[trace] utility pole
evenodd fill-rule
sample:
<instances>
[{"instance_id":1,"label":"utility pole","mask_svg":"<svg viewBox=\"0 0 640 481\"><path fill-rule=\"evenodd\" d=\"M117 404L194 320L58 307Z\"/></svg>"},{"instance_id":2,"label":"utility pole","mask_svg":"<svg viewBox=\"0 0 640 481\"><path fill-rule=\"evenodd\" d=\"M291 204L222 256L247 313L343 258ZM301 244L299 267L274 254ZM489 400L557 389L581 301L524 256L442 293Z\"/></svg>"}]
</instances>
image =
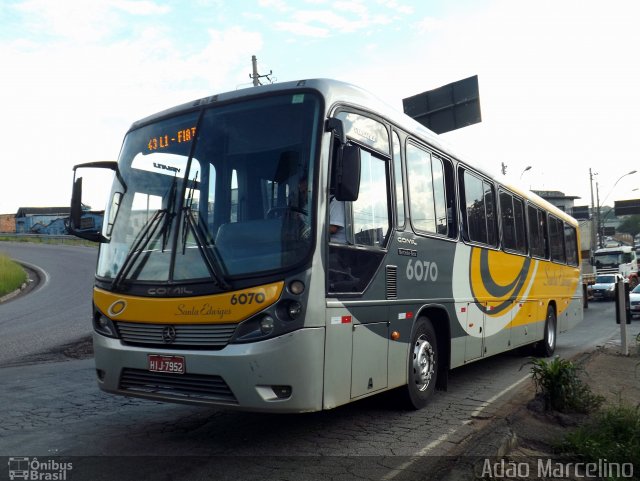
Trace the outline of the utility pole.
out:
<instances>
[{"instance_id":1,"label":"utility pole","mask_svg":"<svg viewBox=\"0 0 640 481\"><path fill-rule=\"evenodd\" d=\"M272 75L272 71L270 70L269 74L261 75L258 73L257 64L257 58L254 54L252 57L252 74L250 74L250 78L252 78L253 82L253 86L256 87L262 85L259 78L267 78L270 84L272 82L269 76Z\"/></svg>"},{"instance_id":2,"label":"utility pole","mask_svg":"<svg viewBox=\"0 0 640 481\"><path fill-rule=\"evenodd\" d=\"M601 228L601 211L600 207L599 190L598 183L596 180L596 191L597 213L597 225L598 243L598 247L603 247L603 242Z\"/></svg>"},{"instance_id":3,"label":"utility pole","mask_svg":"<svg viewBox=\"0 0 640 481\"><path fill-rule=\"evenodd\" d=\"M593 254L596 249L596 244L597 240L596 229L599 228L599 212L597 213L595 209L593 187L593 176L598 174L593 174L591 168L589 170L590 181L591 199L591 251L590 255L593 259ZM594 226L594 219L598 220L597 221L597 226Z\"/></svg>"}]
</instances>

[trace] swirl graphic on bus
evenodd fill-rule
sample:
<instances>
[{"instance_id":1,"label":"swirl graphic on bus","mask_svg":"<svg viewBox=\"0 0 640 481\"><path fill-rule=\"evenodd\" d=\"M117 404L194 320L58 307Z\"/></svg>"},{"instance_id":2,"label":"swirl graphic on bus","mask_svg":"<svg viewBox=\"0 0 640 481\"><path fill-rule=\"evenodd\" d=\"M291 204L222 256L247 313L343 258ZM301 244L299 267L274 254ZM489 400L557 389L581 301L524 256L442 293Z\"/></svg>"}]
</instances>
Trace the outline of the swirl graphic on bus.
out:
<instances>
[{"instance_id":1,"label":"swirl graphic on bus","mask_svg":"<svg viewBox=\"0 0 640 481\"><path fill-rule=\"evenodd\" d=\"M531 270L531 258L491 251L486 249L472 248L469 264L469 275L471 291L474 299L478 304L478 308L487 315L496 316L513 307L512 299L521 297ZM488 299L500 303L487 308L480 302Z\"/></svg>"}]
</instances>

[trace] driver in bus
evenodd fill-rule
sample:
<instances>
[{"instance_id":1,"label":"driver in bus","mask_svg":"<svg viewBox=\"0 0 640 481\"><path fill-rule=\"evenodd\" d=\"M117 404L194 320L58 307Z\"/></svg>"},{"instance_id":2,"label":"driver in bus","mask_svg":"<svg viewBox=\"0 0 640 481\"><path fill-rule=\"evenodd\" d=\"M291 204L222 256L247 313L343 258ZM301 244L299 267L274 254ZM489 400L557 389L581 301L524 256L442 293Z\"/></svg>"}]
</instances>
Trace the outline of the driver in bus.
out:
<instances>
[{"instance_id":1,"label":"driver in bus","mask_svg":"<svg viewBox=\"0 0 640 481\"><path fill-rule=\"evenodd\" d=\"M329 230L331 242L346 244L347 243L345 227L346 224L345 219L345 206L343 201L336 200L334 196L331 196L330 203L330 211L329 215L330 223Z\"/></svg>"}]
</instances>

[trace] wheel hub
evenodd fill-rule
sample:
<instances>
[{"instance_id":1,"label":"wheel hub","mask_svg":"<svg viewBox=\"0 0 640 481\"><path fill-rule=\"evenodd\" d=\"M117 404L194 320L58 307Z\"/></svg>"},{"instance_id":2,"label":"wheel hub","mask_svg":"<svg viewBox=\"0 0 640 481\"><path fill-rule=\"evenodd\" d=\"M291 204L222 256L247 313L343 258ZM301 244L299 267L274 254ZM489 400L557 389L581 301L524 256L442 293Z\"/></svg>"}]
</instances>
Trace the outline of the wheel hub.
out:
<instances>
[{"instance_id":1,"label":"wheel hub","mask_svg":"<svg viewBox=\"0 0 640 481\"><path fill-rule=\"evenodd\" d=\"M435 366L435 360L434 351L426 336L423 333L416 341L414 345L413 356L413 365L414 381L418 390L421 391L425 391L428 387L434 374Z\"/></svg>"}]
</instances>

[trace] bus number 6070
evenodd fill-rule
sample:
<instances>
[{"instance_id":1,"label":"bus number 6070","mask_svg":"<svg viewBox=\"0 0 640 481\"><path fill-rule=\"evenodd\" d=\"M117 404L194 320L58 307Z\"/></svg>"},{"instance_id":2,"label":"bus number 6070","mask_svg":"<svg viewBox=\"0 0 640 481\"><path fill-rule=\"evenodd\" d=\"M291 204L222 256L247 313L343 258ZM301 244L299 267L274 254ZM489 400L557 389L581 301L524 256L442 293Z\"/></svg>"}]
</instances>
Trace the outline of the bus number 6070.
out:
<instances>
[{"instance_id":1,"label":"bus number 6070","mask_svg":"<svg viewBox=\"0 0 640 481\"><path fill-rule=\"evenodd\" d=\"M425 282L429 281L436 282L438 275L438 267L436 262L428 261L417 261L409 260L406 269L406 277L410 280L425 281Z\"/></svg>"},{"instance_id":2,"label":"bus number 6070","mask_svg":"<svg viewBox=\"0 0 640 481\"><path fill-rule=\"evenodd\" d=\"M260 292L256 293L251 292L249 293L236 295L236 294L232 295L230 301L231 304L234 305L241 304L239 305L251 304L255 303L260 304L265 302L265 294Z\"/></svg>"}]
</instances>

